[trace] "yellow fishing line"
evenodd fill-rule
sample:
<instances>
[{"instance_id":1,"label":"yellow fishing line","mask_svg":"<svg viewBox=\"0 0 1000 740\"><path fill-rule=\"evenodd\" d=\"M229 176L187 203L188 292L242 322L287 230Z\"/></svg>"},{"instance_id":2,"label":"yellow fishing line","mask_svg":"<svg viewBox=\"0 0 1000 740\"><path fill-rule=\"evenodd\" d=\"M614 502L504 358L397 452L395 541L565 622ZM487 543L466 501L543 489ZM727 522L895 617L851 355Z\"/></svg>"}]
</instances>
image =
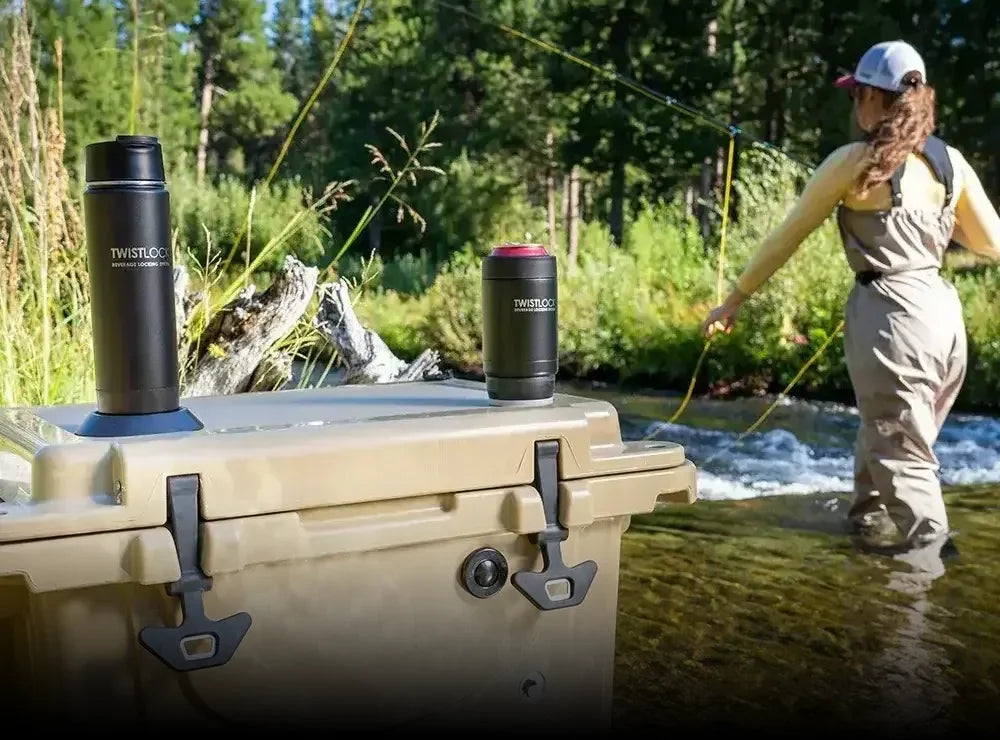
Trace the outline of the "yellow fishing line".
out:
<instances>
[{"instance_id":1,"label":"yellow fishing line","mask_svg":"<svg viewBox=\"0 0 1000 740\"><path fill-rule=\"evenodd\" d=\"M782 399L786 396L788 392L801 378L809 367L818 359L828 346L839 334L844 325L844 320L841 320L837 327L814 354L802 367L775 400L755 422L744 432L737 439L737 441L750 434L757 429L762 422L767 418Z\"/></svg>"},{"instance_id":2,"label":"yellow fishing line","mask_svg":"<svg viewBox=\"0 0 1000 740\"><path fill-rule=\"evenodd\" d=\"M681 415L692 397L693 391L698 373L710 346L712 340L710 337L705 343L702 351L696 364L690 380L686 394L681 404L675 413L669 418L668 423L674 423Z\"/></svg>"},{"instance_id":3,"label":"yellow fishing line","mask_svg":"<svg viewBox=\"0 0 1000 740\"><path fill-rule=\"evenodd\" d=\"M356 7L344 36L338 46L333 58L327 67L322 78L318 81L306 103L302 106L296 119L285 137L277 157L263 181L263 190L268 187L286 156L292 142L300 126L320 95L327 85L331 76L339 64L355 32L357 26L369 1L363 0ZM247 226L244 222L220 270L225 271L229 266L246 232Z\"/></svg>"},{"instance_id":4,"label":"yellow fishing line","mask_svg":"<svg viewBox=\"0 0 1000 740\"><path fill-rule=\"evenodd\" d=\"M754 432L773 411L790 390L802 377L805 373L818 359L841 330L844 324L843 319L821 346L799 370L774 401L749 428L737 437L737 441ZM717 286L717 303L721 304L724 261L726 238L726 228L728 219L734 152L735 134L731 134L729 143L720 244L720 253L718 263ZM679 408L669 420L672 424L682 413L690 399L698 372L711 341L710 337L695 367L686 396Z\"/></svg>"},{"instance_id":5,"label":"yellow fishing line","mask_svg":"<svg viewBox=\"0 0 1000 740\"><path fill-rule=\"evenodd\" d=\"M729 140L725 186L720 239L720 253L718 262L717 285L717 305L722 303L722 288L727 226L729 213L735 143L736 138L735 134L731 134Z\"/></svg>"},{"instance_id":6,"label":"yellow fishing line","mask_svg":"<svg viewBox=\"0 0 1000 740\"><path fill-rule=\"evenodd\" d=\"M611 81L619 83L634 91L659 103L667 105L686 114L693 119L706 125L728 133L734 132L735 128L713 120L671 98L644 87L620 74L594 64L562 48L502 23L489 20L467 9L442 0L438 0L438 4L486 25L492 26L544 50L560 56L603 76Z\"/></svg>"},{"instance_id":7,"label":"yellow fishing line","mask_svg":"<svg viewBox=\"0 0 1000 740\"><path fill-rule=\"evenodd\" d=\"M720 236L720 245L718 262L716 291L717 297L717 303L721 303L726 240L734 157L735 143L736 138L735 133L731 132L729 142L725 182L724 193L724 198ZM668 423L674 423L683 413L691 399L698 374L712 341L711 335L706 341L701 354L696 364L691 377L686 394L677 410L670 418Z\"/></svg>"}]
</instances>

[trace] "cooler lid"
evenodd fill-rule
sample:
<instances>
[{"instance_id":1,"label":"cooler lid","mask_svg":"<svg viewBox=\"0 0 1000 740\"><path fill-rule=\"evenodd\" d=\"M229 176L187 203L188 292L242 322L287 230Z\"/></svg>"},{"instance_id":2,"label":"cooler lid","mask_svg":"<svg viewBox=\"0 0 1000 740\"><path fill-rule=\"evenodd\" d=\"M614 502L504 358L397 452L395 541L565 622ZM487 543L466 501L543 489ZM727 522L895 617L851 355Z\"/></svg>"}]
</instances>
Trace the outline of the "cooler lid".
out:
<instances>
[{"instance_id":1,"label":"cooler lid","mask_svg":"<svg viewBox=\"0 0 1000 740\"><path fill-rule=\"evenodd\" d=\"M408 497L532 484L534 443L545 440L559 440L559 479L570 480L677 467L685 463L683 447L671 442L622 442L616 409L608 402L559 393L551 405L539 407L491 406L482 383L450 380L350 386L184 399L183 403L205 424L201 431L110 439L87 439L73 433L94 407L88 404L2 410L0 414L0 500L0 542L161 525L166 522L166 477L196 473L202 480L201 513L205 519L224 519Z\"/></svg>"}]
</instances>

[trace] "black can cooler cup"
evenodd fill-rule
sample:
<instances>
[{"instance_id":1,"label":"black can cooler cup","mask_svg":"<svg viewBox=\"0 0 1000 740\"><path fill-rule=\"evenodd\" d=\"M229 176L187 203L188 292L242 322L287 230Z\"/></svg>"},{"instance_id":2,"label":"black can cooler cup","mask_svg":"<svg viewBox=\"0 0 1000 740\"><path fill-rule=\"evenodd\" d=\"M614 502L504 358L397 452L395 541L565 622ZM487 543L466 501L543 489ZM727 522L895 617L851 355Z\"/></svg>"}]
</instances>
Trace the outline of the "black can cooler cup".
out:
<instances>
[{"instance_id":1,"label":"black can cooler cup","mask_svg":"<svg viewBox=\"0 0 1000 740\"><path fill-rule=\"evenodd\" d=\"M97 409L76 432L82 436L120 436L201 429L203 425L180 404L178 345L174 291L169 194L166 187L162 150L157 138L150 136L119 136L114 140L90 144L85 149L86 183L83 200L90 286Z\"/></svg>"},{"instance_id":2,"label":"black can cooler cup","mask_svg":"<svg viewBox=\"0 0 1000 740\"><path fill-rule=\"evenodd\" d=\"M482 263L482 322L483 366L488 397L493 405L544 405L552 402L555 390L555 380L558 369L558 294L556 258L548 253L544 246L532 244L504 244L493 249Z\"/></svg>"}]
</instances>

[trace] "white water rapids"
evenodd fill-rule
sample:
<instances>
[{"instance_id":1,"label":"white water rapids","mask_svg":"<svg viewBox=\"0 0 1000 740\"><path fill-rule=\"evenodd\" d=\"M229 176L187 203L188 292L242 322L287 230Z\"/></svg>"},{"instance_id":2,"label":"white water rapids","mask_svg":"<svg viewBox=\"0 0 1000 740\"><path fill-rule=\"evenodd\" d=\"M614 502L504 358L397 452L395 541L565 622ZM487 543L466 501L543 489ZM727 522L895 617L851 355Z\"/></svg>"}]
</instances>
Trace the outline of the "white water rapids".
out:
<instances>
[{"instance_id":1,"label":"white water rapids","mask_svg":"<svg viewBox=\"0 0 1000 740\"><path fill-rule=\"evenodd\" d=\"M629 438L644 437L673 441L683 445L687 455L699 468L699 497L706 499L743 499L762 495L850 491L852 486L853 448L857 427L856 409L837 404L785 401L757 432L736 443L737 436L752 423L766 402L764 401L699 401L674 424L630 416L627 399L621 410L624 435ZM1000 419L980 415L951 414L934 448L941 466L941 480L946 485L1000 483Z\"/></svg>"}]
</instances>

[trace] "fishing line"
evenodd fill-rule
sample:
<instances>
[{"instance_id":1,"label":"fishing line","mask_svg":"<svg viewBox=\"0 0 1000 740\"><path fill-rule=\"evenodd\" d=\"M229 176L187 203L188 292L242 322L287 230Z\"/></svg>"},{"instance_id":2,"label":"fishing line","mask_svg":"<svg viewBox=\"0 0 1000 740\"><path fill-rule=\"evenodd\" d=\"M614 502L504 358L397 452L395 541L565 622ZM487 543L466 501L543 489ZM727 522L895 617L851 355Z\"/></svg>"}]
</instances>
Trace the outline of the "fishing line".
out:
<instances>
[{"instance_id":1,"label":"fishing line","mask_svg":"<svg viewBox=\"0 0 1000 740\"><path fill-rule=\"evenodd\" d=\"M685 103L676 97L662 93L636 80L618 72L595 64L563 48L505 24L488 19L465 8L443 0L432 0L437 4L532 44L548 52L562 57L624 86L642 95L682 112L693 120L725 133L742 136L755 146L776 152L807 170L812 170L813 166L802 162L774 144L751 134L731 123L725 123L708 115Z\"/></svg>"},{"instance_id":2,"label":"fishing line","mask_svg":"<svg viewBox=\"0 0 1000 740\"><path fill-rule=\"evenodd\" d=\"M726 170L726 175L722 216L720 242L720 250L717 275L717 304L722 304L722 292L723 272L727 227L730 205L730 198L736 134L730 134Z\"/></svg>"},{"instance_id":3,"label":"fishing line","mask_svg":"<svg viewBox=\"0 0 1000 740\"><path fill-rule=\"evenodd\" d=\"M798 160L776 145L752 135L735 125L723 123L682 102L675 97L661 93L637 81L618 72L604 68L564 49L505 24L490 20L467 9L444 0L434 0L437 4L486 25L490 26L568 60L651 99L681 112L696 122L729 134L729 147L725 177L725 185L716 286L717 304L721 304L725 247L732 179L734 150L736 137L740 135L759 148L775 152L810 172L815 168ZM844 324L843 319L813 356L801 367L792 380L758 419L731 443L736 444L758 428L840 332ZM695 367L686 393L678 409L666 423L674 423L683 413L691 399L698 374L712 342L714 335L707 338ZM713 455L710 460L719 454L721 450Z\"/></svg>"},{"instance_id":4,"label":"fishing line","mask_svg":"<svg viewBox=\"0 0 1000 740\"><path fill-rule=\"evenodd\" d=\"M729 140L724 197L724 203L722 211L722 222L720 232L720 245L718 261L716 291L718 304L722 303L722 294L723 272L731 187L736 134L731 132ZM714 336L709 336L706 340L691 377L686 394L677 410L669 419L667 423L674 423L683 413L692 397L698 373L711 345Z\"/></svg>"},{"instance_id":5,"label":"fishing line","mask_svg":"<svg viewBox=\"0 0 1000 740\"><path fill-rule=\"evenodd\" d=\"M782 391L753 424L726 444L719 448L706 459L700 462L701 467L705 467L711 462L734 447L755 431L761 424L787 396L788 392L801 378L809 367L816 362L828 346L839 335L845 321L841 320L837 327L798 372ZM655 430L643 438L644 441L653 438L662 430L662 426L655 426ZM672 423L678 414L675 414L667 423Z\"/></svg>"}]
</instances>

